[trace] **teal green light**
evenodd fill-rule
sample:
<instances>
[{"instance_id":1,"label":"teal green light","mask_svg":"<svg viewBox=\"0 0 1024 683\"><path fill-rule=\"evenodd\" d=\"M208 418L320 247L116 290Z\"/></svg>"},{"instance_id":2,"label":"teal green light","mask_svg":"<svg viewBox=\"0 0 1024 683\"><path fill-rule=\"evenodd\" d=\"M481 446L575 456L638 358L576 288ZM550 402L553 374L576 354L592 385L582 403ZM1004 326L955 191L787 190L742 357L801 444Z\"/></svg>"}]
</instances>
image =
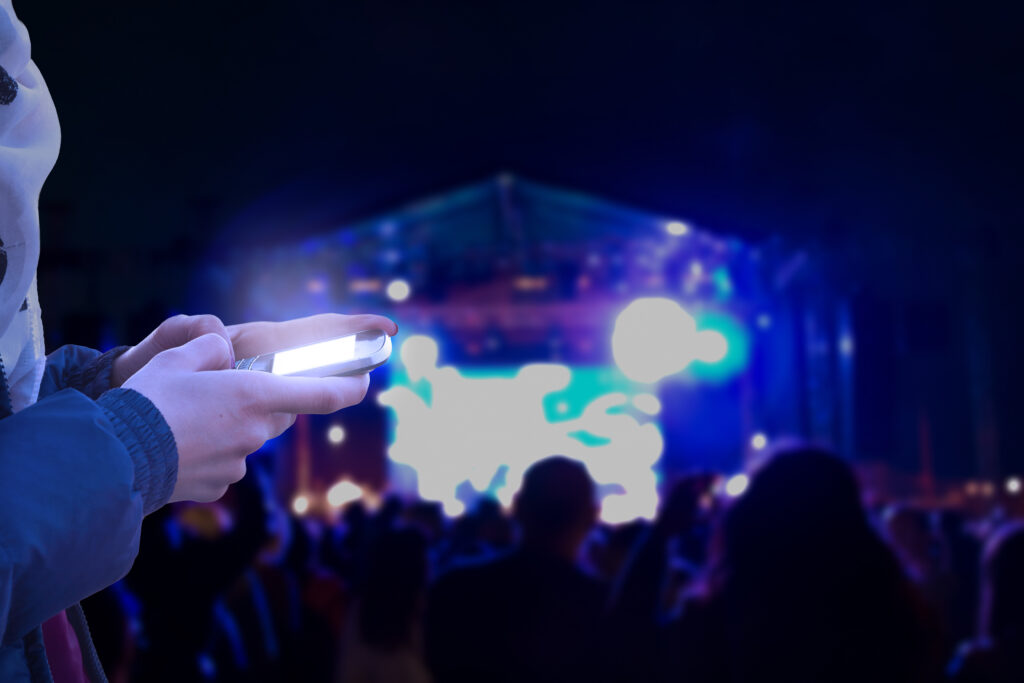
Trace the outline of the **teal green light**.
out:
<instances>
[{"instance_id":1,"label":"teal green light","mask_svg":"<svg viewBox=\"0 0 1024 683\"><path fill-rule=\"evenodd\" d=\"M685 372L696 380L715 383L727 381L742 373L747 367L750 357L750 338L742 324L734 317L726 313L718 311L703 311L694 314L697 324L698 331L710 329L721 333L726 340L728 349L725 356L720 361L713 363L694 361Z\"/></svg>"},{"instance_id":2,"label":"teal green light","mask_svg":"<svg viewBox=\"0 0 1024 683\"><path fill-rule=\"evenodd\" d=\"M729 271L725 266L720 266L712 272L711 277L716 289L716 291L720 299L726 299L730 298L733 292L733 285Z\"/></svg>"}]
</instances>

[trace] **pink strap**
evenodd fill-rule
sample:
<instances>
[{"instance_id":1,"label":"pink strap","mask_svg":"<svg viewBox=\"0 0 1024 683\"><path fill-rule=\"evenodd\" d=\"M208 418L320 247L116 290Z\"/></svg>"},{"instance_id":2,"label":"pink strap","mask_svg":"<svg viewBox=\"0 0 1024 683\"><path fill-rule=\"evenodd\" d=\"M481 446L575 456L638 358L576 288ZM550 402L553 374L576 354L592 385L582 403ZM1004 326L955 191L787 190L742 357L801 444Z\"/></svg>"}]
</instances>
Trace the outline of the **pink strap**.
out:
<instances>
[{"instance_id":1,"label":"pink strap","mask_svg":"<svg viewBox=\"0 0 1024 683\"><path fill-rule=\"evenodd\" d=\"M89 683L84 670L83 661L80 646L76 635L64 611L62 611L42 624L43 637L47 656L52 675L55 683Z\"/></svg>"}]
</instances>

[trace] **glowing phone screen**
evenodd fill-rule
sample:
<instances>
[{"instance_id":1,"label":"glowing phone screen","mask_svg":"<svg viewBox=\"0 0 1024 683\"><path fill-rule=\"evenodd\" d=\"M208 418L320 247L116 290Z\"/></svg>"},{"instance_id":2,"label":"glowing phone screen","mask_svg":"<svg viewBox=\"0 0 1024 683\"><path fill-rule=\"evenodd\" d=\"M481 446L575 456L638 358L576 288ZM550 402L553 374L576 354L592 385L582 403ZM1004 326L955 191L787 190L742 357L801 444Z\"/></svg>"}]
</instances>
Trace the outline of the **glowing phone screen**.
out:
<instances>
[{"instance_id":1,"label":"glowing phone screen","mask_svg":"<svg viewBox=\"0 0 1024 683\"><path fill-rule=\"evenodd\" d=\"M356 335L352 335L344 337L325 341L275 354L271 371L273 374L286 375L305 371L313 368L335 364L351 360L355 353Z\"/></svg>"}]
</instances>

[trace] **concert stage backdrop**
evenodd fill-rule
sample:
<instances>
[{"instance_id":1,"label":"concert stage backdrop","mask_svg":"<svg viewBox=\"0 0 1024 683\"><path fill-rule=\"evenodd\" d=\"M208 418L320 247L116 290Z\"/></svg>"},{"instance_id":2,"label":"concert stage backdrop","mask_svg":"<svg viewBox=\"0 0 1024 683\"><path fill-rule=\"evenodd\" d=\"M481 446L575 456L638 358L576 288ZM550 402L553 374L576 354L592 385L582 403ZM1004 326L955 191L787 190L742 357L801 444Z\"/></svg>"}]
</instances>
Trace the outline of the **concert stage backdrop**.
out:
<instances>
[{"instance_id":1,"label":"concert stage backdrop","mask_svg":"<svg viewBox=\"0 0 1024 683\"><path fill-rule=\"evenodd\" d=\"M808 255L776 241L752 246L678 216L660 216L593 197L504 175L291 244L236 249L206 272L203 287L233 319L282 319L322 312L379 312L393 316L402 328L390 363L373 373L371 395L363 405L334 416L301 418L297 429L267 447L279 451L278 490L298 512L330 511L357 497L404 490L438 502L453 516L484 494L509 504L527 465L550 454L564 454L584 462L599 485L604 520L621 521L654 515L660 481L692 468L735 473L777 438L800 435L827 441L841 451L849 451L853 338L845 311Z\"/></svg>"}]
</instances>

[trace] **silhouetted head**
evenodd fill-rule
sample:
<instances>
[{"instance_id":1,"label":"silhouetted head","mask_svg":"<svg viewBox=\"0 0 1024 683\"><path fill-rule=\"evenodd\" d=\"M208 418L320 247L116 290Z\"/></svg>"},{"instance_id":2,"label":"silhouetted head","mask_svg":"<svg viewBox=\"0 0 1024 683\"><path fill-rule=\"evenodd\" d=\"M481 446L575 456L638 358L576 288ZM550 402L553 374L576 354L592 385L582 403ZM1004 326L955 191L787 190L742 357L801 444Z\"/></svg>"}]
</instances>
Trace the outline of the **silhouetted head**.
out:
<instances>
[{"instance_id":1,"label":"silhouetted head","mask_svg":"<svg viewBox=\"0 0 1024 683\"><path fill-rule=\"evenodd\" d=\"M873 536L861 503L858 485L850 468L841 460L825 451L813 448L799 448L778 453L769 459L754 473L749 487L726 512L721 539L724 558L734 570L782 564L796 568L836 561L842 557L858 552L860 545Z\"/></svg>"},{"instance_id":2,"label":"silhouetted head","mask_svg":"<svg viewBox=\"0 0 1024 683\"><path fill-rule=\"evenodd\" d=\"M800 447L776 453L754 472L748 489L728 508L718 532L716 554L709 596L728 624L735 664L742 673L738 680L916 680L925 660L927 640L914 592L892 552L873 530L862 506L858 485L849 466L834 455L814 447Z\"/></svg>"},{"instance_id":3,"label":"silhouetted head","mask_svg":"<svg viewBox=\"0 0 1024 683\"><path fill-rule=\"evenodd\" d=\"M1005 526L995 533L986 545L983 562L984 601L981 626L984 634L997 640L1015 635L1019 639L1024 633L1024 523L1016 522Z\"/></svg>"},{"instance_id":4,"label":"silhouetted head","mask_svg":"<svg viewBox=\"0 0 1024 683\"><path fill-rule=\"evenodd\" d=\"M446 529L446 522L441 504L434 501L421 501L412 502L404 511L403 516L404 523L421 531L429 543L436 543L443 537Z\"/></svg>"},{"instance_id":5,"label":"silhouetted head","mask_svg":"<svg viewBox=\"0 0 1024 683\"><path fill-rule=\"evenodd\" d=\"M522 530L524 545L544 549L568 556L574 557L581 543L596 519L595 490L593 482L585 467L580 462L561 456L555 456L537 462L526 471L521 488L516 497L514 505L514 515Z\"/></svg>"},{"instance_id":6,"label":"silhouetted head","mask_svg":"<svg viewBox=\"0 0 1024 683\"><path fill-rule=\"evenodd\" d=\"M423 602L428 570L427 545L422 532L412 528L401 528L383 533L376 541L370 553L367 578L360 595L359 624L360 632L366 643L380 650L391 650L412 643L414 628Z\"/></svg>"},{"instance_id":7,"label":"silhouetted head","mask_svg":"<svg viewBox=\"0 0 1024 683\"><path fill-rule=\"evenodd\" d=\"M348 532L357 532L362 530L368 522L369 515L365 506L362 501L358 500L346 506L341 516L341 521Z\"/></svg>"}]
</instances>

